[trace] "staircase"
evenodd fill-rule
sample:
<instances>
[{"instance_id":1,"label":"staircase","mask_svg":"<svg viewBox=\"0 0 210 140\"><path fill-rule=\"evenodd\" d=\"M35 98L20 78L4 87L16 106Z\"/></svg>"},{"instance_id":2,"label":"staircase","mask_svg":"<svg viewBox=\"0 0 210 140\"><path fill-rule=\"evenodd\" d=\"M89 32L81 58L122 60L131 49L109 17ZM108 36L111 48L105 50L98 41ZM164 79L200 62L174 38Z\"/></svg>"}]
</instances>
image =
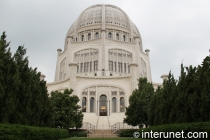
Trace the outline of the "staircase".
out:
<instances>
[{"instance_id":1,"label":"staircase","mask_svg":"<svg viewBox=\"0 0 210 140\"><path fill-rule=\"evenodd\" d=\"M103 130L106 129L104 130L110 129L109 117L107 116L99 116L98 118L98 122L96 128L97 129Z\"/></svg>"},{"instance_id":2,"label":"staircase","mask_svg":"<svg viewBox=\"0 0 210 140\"><path fill-rule=\"evenodd\" d=\"M117 138L118 137L117 134L112 134L110 130L95 130L95 133L93 134L88 134L88 137L91 138Z\"/></svg>"}]
</instances>

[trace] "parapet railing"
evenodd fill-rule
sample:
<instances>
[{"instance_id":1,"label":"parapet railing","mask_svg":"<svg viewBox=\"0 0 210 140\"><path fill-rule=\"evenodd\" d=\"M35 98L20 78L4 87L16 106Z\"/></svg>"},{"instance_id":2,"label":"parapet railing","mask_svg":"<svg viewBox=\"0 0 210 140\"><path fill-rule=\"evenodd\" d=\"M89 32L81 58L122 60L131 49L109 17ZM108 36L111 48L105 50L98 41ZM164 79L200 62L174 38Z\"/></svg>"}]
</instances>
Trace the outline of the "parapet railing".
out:
<instances>
[{"instance_id":1,"label":"parapet railing","mask_svg":"<svg viewBox=\"0 0 210 140\"><path fill-rule=\"evenodd\" d=\"M95 133L95 126L88 122L83 122L83 124L81 128L82 129L86 129L88 132Z\"/></svg>"},{"instance_id":2,"label":"parapet railing","mask_svg":"<svg viewBox=\"0 0 210 140\"><path fill-rule=\"evenodd\" d=\"M115 124L111 126L111 133L114 133L120 130L121 129L136 129L140 128L137 126L133 126L129 125L126 123L120 122L119 122L115 123Z\"/></svg>"}]
</instances>

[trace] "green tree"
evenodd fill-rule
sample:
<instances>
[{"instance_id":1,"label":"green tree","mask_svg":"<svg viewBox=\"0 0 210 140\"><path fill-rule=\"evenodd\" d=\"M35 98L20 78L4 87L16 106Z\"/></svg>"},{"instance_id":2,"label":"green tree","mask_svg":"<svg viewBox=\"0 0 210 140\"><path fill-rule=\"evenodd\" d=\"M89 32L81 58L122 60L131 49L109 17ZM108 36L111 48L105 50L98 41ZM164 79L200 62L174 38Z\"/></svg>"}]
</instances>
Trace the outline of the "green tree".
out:
<instances>
[{"instance_id":1,"label":"green tree","mask_svg":"<svg viewBox=\"0 0 210 140\"><path fill-rule=\"evenodd\" d=\"M209 108L210 102L210 87L209 89L210 81L210 56L207 56L203 61L201 65L202 66L199 74L199 85L201 85L200 90L201 88L201 99L199 111L201 116L200 119L200 121L210 121L210 106Z\"/></svg>"},{"instance_id":2,"label":"green tree","mask_svg":"<svg viewBox=\"0 0 210 140\"><path fill-rule=\"evenodd\" d=\"M63 93L56 91L51 92L50 102L52 107L53 121L54 119L55 126L59 126L66 129L76 127L78 128L82 126L83 115L80 109L81 107L78 105L76 104L80 101L79 100L78 96L72 95L71 95L73 91L71 88L71 90L65 89Z\"/></svg>"},{"instance_id":3,"label":"green tree","mask_svg":"<svg viewBox=\"0 0 210 140\"><path fill-rule=\"evenodd\" d=\"M16 112L16 93L19 89L20 83L18 79L17 66L13 59L12 54L10 51L9 44L11 44L6 41L6 35L4 31L3 33L0 40L0 122L6 123L7 122L14 122L14 115Z\"/></svg>"},{"instance_id":4,"label":"green tree","mask_svg":"<svg viewBox=\"0 0 210 140\"><path fill-rule=\"evenodd\" d=\"M124 118L124 122L128 124L133 126L137 126L137 125L141 128L145 123L146 127L149 125L149 121L148 114L150 107L149 109L149 104L154 94L154 89L152 83L149 83L146 78L140 78L138 81L138 89L135 89L132 94L129 98L129 105L130 106L126 107L126 113L125 111L126 118Z\"/></svg>"},{"instance_id":5,"label":"green tree","mask_svg":"<svg viewBox=\"0 0 210 140\"><path fill-rule=\"evenodd\" d=\"M6 40L6 36L4 32L0 40L0 113L0 122L7 123L13 123L26 125L43 126L52 126L52 119L50 105L49 101L46 87L46 83L44 80L40 81L40 72L37 72L36 68L34 69L29 66L29 62L26 56L26 50L23 46L19 46L17 50L13 56L12 55L9 48L8 49L9 44Z\"/></svg>"}]
</instances>

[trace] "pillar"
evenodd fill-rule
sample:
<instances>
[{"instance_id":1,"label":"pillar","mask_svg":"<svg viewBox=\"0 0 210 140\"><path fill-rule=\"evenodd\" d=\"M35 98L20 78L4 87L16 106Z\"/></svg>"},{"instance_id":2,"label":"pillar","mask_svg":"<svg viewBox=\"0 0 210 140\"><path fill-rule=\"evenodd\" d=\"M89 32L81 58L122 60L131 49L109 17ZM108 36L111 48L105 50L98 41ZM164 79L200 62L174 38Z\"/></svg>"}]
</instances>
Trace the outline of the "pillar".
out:
<instances>
[{"instance_id":1,"label":"pillar","mask_svg":"<svg viewBox=\"0 0 210 140\"><path fill-rule=\"evenodd\" d=\"M137 79L136 72L137 74L136 70L137 72L137 66L139 66L135 63L131 63L129 64L131 76L130 80L131 82L131 94L132 92L132 91L136 89L137 87Z\"/></svg>"},{"instance_id":2,"label":"pillar","mask_svg":"<svg viewBox=\"0 0 210 140\"><path fill-rule=\"evenodd\" d=\"M60 68L59 55L60 55L62 51L63 50L59 48L58 50L57 48L57 53L58 51L57 56L56 70L54 82L60 81L59 80L59 76Z\"/></svg>"},{"instance_id":3,"label":"pillar","mask_svg":"<svg viewBox=\"0 0 210 140\"><path fill-rule=\"evenodd\" d=\"M78 64L74 62L69 64L70 70L70 83L69 87L74 90L73 93L76 93L75 89L76 91L76 80L77 66Z\"/></svg>"}]
</instances>

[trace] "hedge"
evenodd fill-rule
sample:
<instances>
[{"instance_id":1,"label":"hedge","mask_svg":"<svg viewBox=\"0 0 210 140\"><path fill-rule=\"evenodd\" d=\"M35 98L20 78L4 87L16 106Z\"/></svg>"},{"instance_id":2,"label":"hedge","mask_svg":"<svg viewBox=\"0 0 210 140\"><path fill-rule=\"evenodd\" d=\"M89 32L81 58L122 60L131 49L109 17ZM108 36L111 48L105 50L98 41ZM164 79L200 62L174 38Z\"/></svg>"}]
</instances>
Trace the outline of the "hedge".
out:
<instances>
[{"instance_id":1,"label":"hedge","mask_svg":"<svg viewBox=\"0 0 210 140\"><path fill-rule=\"evenodd\" d=\"M87 134L86 130L78 130L80 129L77 130L73 129L72 131L70 128L69 133L69 137L87 137Z\"/></svg>"},{"instance_id":2,"label":"hedge","mask_svg":"<svg viewBox=\"0 0 210 140\"><path fill-rule=\"evenodd\" d=\"M53 140L57 140L63 138L68 138L69 136L68 130L63 129L53 128L39 127L29 126L14 124L0 124L0 139L5 140L48 140L46 139Z\"/></svg>"},{"instance_id":3,"label":"hedge","mask_svg":"<svg viewBox=\"0 0 210 140\"><path fill-rule=\"evenodd\" d=\"M206 132L208 133L208 137L204 139L210 139L210 122L195 122L193 123L187 123L173 124L169 124L157 126L152 126L148 128L139 129L137 130L133 129L127 130L121 130L119 134L120 137L133 137L133 133L137 131L138 131L140 135L139 138L142 138L141 134L143 133L141 132L151 132L152 129L152 132L184 132L184 137L186 137L185 140L190 139L192 140L192 138L187 138L187 133L190 132ZM166 138L169 139L171 138ZM199 139L201 139L200 137Z\"/></svg>"}]
</instances>

